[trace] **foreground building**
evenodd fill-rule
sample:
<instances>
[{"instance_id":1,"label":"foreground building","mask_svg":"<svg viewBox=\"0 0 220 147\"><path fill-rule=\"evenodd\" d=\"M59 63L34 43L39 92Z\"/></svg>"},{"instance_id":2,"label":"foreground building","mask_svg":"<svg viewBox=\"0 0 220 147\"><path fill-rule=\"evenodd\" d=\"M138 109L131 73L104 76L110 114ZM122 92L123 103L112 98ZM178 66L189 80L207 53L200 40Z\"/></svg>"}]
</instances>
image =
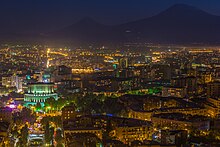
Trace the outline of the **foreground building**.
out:
<instances>
[{"instance_id":1,"label":"foreground building","mask_svg":"<svg viewBox=\"0 0 220 147\"><path fill-rule=\"evenodd\" d=\"M154 127L162 129L180 130L191 130L195 129L200 130L209 130L210 128L210 118L208 117L196 115L195 116L183 114L181 113L168 113L164 114L157 114L153 115L152 120L153 125L154 123Z\"/></svg>"},{"instance_id":2,"label":"foreground building","mask_svg":"<svg viewBox=\"0 0 220 147\"><path fill-rule=\"evenodd\" d=\"M113 136L117 138L117 139L125 144L132 144L130 143L137 140L141 142L148 140L152 140L151 139L153 132L152 128L151 127L151 123L143 125L135 124L130 125L128 124L121 124L120 126L116 127L115 132L114 130L115 136Z\"/></svg>"},{"instance_id":3,"label":"foreground building","mask_svg":"<svg viewBox=\"0 0 220 147\"><path fill-rule=\"evenodd\" d=\"M73 142L72 138L77 135L80 134L91 134L95 135L98 139L106 139L106 135L107 136L114 138L119 141L124 143L125 144L132 144L130 143L136 140L143 142L146 140L151 140L151 135L152 137L153 131L152 125L150 122L134 119L124 118L105 115L83 115L85 116L76 117L75 120L67 120L63 122L65 144L67 145L72 143Z\"/></svg>"}]
</instances>

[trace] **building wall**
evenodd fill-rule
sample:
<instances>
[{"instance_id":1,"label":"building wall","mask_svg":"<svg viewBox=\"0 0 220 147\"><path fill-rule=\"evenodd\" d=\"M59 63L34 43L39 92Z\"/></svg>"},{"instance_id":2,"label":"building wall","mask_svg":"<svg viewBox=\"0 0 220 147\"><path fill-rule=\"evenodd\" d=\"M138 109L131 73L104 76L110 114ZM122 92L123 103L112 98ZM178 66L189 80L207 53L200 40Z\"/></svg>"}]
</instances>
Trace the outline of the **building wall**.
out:
<instances>
[{"instance_id":1,"label":"building wall","mask_svg":"<svg viewBox=\"0 0 220 147\"><path fill-rule=\"evenodd\" d=\"M169 109L166 111L161 111L159 110L155 112L151 111L136 111L129 109L128 117L131 118L139 119L144 120L148 120L149 122L154 114L167 113L180 113L194 115L201 115L206 116L210 114L207 113L207 109L203 108L205 109L197 108L184 108L186 109L182 108L184 109Z\"/></svg>"},{"instance_id":2,"label":"building wall","mask_svg":"<svg viewBox=\"0 0 220 147\"><path fill-rule=\"evenodd\" d=\"M183 121L185 120L182 121L170 119L161 118L157 117L152 117L152 123L155 125L153 126L158 128L165 129L178 130L182 130L186 129L189 130L193 128L195 128L199 130L208 130L210 127L210 121L204 121L190 122L190 120L188 121Z\"/></svg>"},{"instance_id":3,"label":"building wall","mask_svg":"<svg viewBox=\"0 0 220 147\"><path fill-rule=\"evenodd\" d=\"M100 129L81 129L77 130L78 129L74 130L64 130L64 139L66 146L68 143L69 142L72 140L68 140L70 139L66 136L70 136L76 134L85 133L89 133L94 134L100 139L102 139L102 130Z\"/></svg>"},{"instance_id":4,"label":"building wall","mask_svg":"<svg viewBox=\"0 0 220 147\"><path fill-rule=\"evenodd\" d=\"M182 98L186 97L186 88L182 87L184 88L167 87L163 87L162 90L162 96L165 97L171 97L169 96L173 97L177 97Z\"/></svg>"},{"instance_id":5,"label":"building wall","mask_svg":"<svg viewBox=\"0 0 220 147\"><path fill-rule=\"evenodd\" d=\"M213 83L209 83L207 86L207 93L208 97L220 97L220 82L211 82Z\"/></svg>"},{"instance_id":6,"label":"building wall","mask_svg":"<svg viewBox=\"0 0 220 147\"><path fill-rule=\"evenodd\" d=\"M62 121L71 120L75 119L77 115L77 112L75 111L75 107L66 106L68 107L64 107L62 110Z\"/></svg>"},{"instance_id":7,"label":"building wall","mask_svg":"<svg viewBox=\"0 0 220 147\"><path fill-rule=\"evenodd\" d=\"M143 142L145 140L151 139L152 133L152 131L150 127L148 126L144 126L130 127L124 126L126 127L117 127L115 130L115 137L117 137L117 139L126 144L128 144L135 140L138 140Z\"/></svg>"}]
</instances>

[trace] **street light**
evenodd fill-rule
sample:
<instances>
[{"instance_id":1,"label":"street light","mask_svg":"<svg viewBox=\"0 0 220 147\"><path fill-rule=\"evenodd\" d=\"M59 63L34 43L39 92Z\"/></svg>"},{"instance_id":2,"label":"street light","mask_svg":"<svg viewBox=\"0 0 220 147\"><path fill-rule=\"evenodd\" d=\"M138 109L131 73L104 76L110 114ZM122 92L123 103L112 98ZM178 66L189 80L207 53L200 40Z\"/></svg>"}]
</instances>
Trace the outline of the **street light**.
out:
<instances>
[{"instance_id":1,"label":"street light","mask_svg":"<svg viewBox=\"0 0 220 147\"><path fill-rule=\"evenodd\" d=\"M35 107L33 106L30 107L32 111L33 114L35 110Z\"/></svg>"},{"instance_id":2,"label":"street light","mask_svg":"<svg viewBox=\"0 0 220 147\"><path fill-rule=\"evenodd\" d=\"M51 110L51 106L47 106L46 108L47 112L50 110Z\"/></svg>"}]
</instances>

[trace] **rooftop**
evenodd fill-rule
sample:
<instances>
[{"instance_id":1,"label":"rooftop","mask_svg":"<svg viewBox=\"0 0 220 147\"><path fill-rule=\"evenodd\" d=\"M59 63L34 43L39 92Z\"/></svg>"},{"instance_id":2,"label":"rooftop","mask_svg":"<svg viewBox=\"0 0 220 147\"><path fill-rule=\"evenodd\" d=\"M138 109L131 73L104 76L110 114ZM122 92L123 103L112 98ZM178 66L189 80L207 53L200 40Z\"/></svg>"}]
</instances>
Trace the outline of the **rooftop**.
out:
<instances>
[{"instance_id":1,"label":"rooftop","mask_svg":"<svg viewBox=\"0 0 220 147\"><path fill-rule=\"evenodd\" d=\"M164 113L162 114L156 114L152 116L158 118L169 119L179 121L195 122L203 121L207 121L211 119L210 118L205 116L197 115L192 116L194 115L188 115L180 113Z\"/></svg>"}]
</instances>

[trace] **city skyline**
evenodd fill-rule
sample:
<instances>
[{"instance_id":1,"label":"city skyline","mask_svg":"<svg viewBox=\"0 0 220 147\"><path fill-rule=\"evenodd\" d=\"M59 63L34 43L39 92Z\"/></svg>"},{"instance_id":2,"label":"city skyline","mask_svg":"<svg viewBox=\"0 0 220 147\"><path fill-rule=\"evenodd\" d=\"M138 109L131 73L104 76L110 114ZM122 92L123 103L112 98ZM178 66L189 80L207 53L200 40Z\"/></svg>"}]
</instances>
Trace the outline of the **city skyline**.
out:
<instances>
[{"instance_id":1,"label":"city skyline","mask_svg":"<svg viewBox=\"0 0 220 147\"><path fill-rule=\"evenodd\" d=\"M82 0L8 0L0 2L0 16L1 20L0 27L0 147L119 147L216 147L220 147L220 1L192 0Z\"/></svg>"}]
</instances>

